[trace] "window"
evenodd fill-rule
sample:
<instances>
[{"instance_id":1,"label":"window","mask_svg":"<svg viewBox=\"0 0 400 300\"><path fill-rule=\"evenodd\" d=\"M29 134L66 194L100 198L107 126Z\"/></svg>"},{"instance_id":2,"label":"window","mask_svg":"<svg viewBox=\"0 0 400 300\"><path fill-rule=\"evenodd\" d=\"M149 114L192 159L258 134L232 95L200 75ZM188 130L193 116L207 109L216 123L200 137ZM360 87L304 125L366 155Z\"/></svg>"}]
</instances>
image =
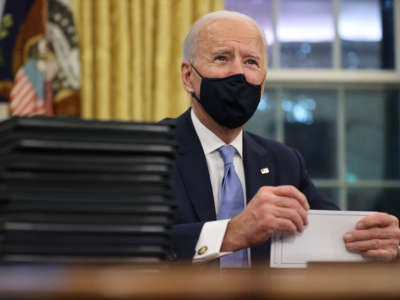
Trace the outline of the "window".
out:
<instances>
[{"instance_id":1,"label":"window","mask_svg":"<svg viewBox=\"0 0 400 300\"><path fill-rule=\"evenodd\" d=\"M282 68L332 68L332 60L329 59L333 52L334 24L332 16L332 1L300 0L286 0L279 2L277 29L277 37L280 47L280 57L279 66Z\"/></svg>"},{"instance_id":2,"label":"window","mask_svg":"<svg viewBox=\"0 0 400 300\"><path fill-rule=\"evenodd\" d=\"M257 20L266 33L270 52L268 76L265 92L256 113L247 125L247 129L263 136L276 139L300 150L304 157L309 171L317 187L343 209L387 211L400 217L400 40L394 38L400 36L400 0L226 0L226 8L248 14Z\"/></svg>"}]
</instances>

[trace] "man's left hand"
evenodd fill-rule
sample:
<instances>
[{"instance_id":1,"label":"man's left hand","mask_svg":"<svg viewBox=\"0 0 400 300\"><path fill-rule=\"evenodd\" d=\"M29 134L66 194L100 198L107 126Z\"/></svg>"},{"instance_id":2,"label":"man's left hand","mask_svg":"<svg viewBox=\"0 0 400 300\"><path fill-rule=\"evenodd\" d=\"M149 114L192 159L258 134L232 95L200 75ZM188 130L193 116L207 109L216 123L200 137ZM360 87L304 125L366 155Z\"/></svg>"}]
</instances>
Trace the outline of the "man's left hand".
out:
<instances>
[{"instance_id":1,"label":"man's left hand","mask_svg":"<svg viewBox=\"0 0 400 300\"><path fill-rule=\"evenodd\" d=\"M363 257L382 259L389 261L394 259L397 257L400 238L399 220L396 217L385 213L375 213L360 220L356 225L356 230L349 232L344 235L344 239L346 247L349 251L359 251Z\"/></svg>"}]
</instances>

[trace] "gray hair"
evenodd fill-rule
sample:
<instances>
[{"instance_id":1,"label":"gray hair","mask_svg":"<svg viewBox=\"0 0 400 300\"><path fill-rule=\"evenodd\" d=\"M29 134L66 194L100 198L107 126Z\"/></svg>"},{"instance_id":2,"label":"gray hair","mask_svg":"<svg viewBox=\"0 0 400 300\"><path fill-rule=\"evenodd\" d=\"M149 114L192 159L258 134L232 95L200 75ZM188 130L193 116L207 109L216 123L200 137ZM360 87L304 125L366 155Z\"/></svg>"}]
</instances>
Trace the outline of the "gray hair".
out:
<instances>
[{"instance_id":1,"label":"gray hair","mask_svg":"<svg viewBox=\"0 0 400 300\"><path fill-rule=\"evenodd\" d=\"M244 20L249 22L255 25L259 32L262 38L264 47L265 62L266 66L268 62L268 45L266 39L265 34L261 27L250 17L244 14L233 11L220 10L205 15L196 21L193 25L191 29L185 38L183 45L183 56L184 60L194 63L196 55L198 35L203 28L211 22L217 20L225 19Z\"/></svg>"}]
</instances>

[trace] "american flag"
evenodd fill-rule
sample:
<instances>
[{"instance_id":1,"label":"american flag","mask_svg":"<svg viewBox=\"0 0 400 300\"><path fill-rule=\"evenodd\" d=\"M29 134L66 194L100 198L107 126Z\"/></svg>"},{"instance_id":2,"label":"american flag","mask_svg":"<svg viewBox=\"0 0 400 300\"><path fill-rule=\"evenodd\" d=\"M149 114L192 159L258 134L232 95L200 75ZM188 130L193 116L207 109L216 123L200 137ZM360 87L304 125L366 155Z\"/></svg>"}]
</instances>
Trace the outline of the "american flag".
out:
<instances>
[{"instance_id":1,"label":"american flag","mask_svg":"<svg viewBox=\"0 0 400 300\"><path fill-rule=\"evenodd\" d=\"M31 59L26 62L26 63L17 73L11 92L10 99L10 109L11 115L25 116L40 115L47 114L48 109L45 100L45 76L37 67L37 60Z\"/></svg>"}]
</instances>

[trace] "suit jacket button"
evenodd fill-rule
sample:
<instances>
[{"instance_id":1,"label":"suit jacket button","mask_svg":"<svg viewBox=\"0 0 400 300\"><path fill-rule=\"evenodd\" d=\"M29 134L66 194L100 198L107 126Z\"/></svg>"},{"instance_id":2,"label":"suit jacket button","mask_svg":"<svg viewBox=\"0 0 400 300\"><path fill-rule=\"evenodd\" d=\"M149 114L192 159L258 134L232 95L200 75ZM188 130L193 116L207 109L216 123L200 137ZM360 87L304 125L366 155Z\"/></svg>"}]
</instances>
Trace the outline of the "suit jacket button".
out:
<instances>
[{"instance_id":1,"label":"suit jacket button","mask_svg":"<svg viewBox=\"0 0 400 300\"><path fill-rule=\"evenodd\" d=\"M201 247L198 251L197 250L198 255L202 255L206 253L208 249L208 247L206 246Z\"/></svg>"}]
</instances>

